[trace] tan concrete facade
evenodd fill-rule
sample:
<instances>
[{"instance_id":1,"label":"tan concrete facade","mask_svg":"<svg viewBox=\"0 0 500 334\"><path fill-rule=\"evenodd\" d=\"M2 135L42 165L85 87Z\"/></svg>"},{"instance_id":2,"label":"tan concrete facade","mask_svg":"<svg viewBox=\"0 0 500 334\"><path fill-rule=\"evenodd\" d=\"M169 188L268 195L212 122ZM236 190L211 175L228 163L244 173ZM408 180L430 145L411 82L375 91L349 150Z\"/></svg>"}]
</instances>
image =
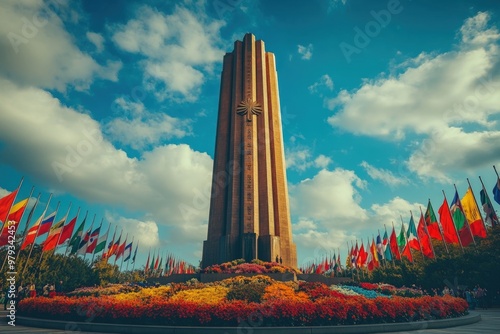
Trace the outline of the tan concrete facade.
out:
<instances>
[{"instance_id":1,"label":"tan concrete facade","mask_svg":"<svg viewBox=\"0 0 500 334\"><path fill-rule=\"evenodd\" d=\"M207 239L204 243L202 265L203 267L244 257L248 261L257 258L266 261L275 261L277 257L282 259L283 264L297 268L296 247L292 240L292 236L281 122L277 76L274 55L265 51L264 41L256 41L252 34L246 34L243 41L235 41L233 52L224 55L220 95L210 209Z\"/></svg>"}]
</instances>

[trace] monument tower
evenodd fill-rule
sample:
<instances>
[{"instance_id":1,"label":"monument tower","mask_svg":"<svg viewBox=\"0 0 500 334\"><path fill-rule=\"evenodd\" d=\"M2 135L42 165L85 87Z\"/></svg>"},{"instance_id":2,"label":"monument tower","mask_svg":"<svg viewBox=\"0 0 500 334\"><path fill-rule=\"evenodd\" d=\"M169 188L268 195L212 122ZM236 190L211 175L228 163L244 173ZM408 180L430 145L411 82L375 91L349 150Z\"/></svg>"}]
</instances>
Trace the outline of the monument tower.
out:
<instances>
[{"instance_id":1,"label":"monument tower","mask_svg":"<svg viewBox=\"0 0 500 334\"><path fill-rule=\"evenodd\" d=\"M248 261L256 258L266 261L274 261L281 258L284 265L297 267L296 247L292 240L292 236L280 112L278 88L274 54L265 51L264 42L255 40L254 34L245 34L243 41L235 41L233 52L224 55L221 83L211 197L207 239L203 245L202 267L242 258Z\"/></svg>"}]
</instances>

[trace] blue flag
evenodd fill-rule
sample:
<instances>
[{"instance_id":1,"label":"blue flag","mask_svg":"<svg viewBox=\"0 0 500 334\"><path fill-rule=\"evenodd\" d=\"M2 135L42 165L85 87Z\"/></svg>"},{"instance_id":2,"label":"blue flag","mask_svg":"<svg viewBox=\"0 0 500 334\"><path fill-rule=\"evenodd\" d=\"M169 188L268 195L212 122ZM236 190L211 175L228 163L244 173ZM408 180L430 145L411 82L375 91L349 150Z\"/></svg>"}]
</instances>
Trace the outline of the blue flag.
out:
<instances>
[{"instance_id":1,"label":"blue flag","mask_svg":"<svg viewBox=\"0 0 500 334\"><path fill-rule=\"evenodd\" d=\"M499 204L500 204L500 178L498 178L497 182L493 189L494 200Z\"/></svg>"}]
</instances>

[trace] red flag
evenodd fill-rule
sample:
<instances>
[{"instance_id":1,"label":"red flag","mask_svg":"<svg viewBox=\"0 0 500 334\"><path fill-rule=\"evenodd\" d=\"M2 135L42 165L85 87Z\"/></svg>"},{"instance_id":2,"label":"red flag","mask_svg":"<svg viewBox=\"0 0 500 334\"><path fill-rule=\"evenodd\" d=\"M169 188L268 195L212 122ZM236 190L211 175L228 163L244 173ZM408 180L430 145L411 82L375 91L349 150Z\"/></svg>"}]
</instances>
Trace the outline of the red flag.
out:
<instances>
[{"instance_id":1,"label":"red flag","mask_svg":"<svg viewBox=\"0 0 500 334\"><path fill-rule=\"evenodd\" d=\"M459 244L459 240L452 218L446 198L445 198L441 206L438 211L440 217L441 225L443 229L443 235L446 242L454 244Z\"/></svg>"},{"instance_id":2,"label":"red flag","mask_svg":"<svg viewBox=\"0 0 500 334\"><path fill-rule=\"evenodd\" d=\"M389 241L391 251L395 259L400 260L401 260L401 255L399 251L396 234L395 231L394 226L391 234L390 237L390 243Z\"/></svg>"},{"instance_id":3,"label":"red flag","mask_svg":"<svg viewBox=\"0 0 500 334\"><path fill-rule=\"evenodd\" d=\"M417 231L418 237L420 241L420 245L422 249L422 253L426 256L430 258L434 258L434 253L432 248L430 236L428 234L425 227L426 223L423 216L422 213L419 222Z\"/></svg>"},{"instance_id":4,"label":"red flag","mask_svg":"<svg viewBox=\"0 0 500 334\"><path fill-rule=\"evenodd\" d=\"M7 195L0 199L0 220L2 223L6 221L7 216L17 195L19 189L16 189L8 195Z\"/></svg>"},{"instance_id":5,"label":"red flag","mask_svg":"<svg viewBox=\"0 0 500 334\"><path fill-rule=\"evenodd\" d=\"M59 239L58 245L60 245L70 238L73 232L77 218L78 217L74 217L67 225L64 226L60 236Z\"/></svg>"},{"instance_id":6,"label":"red flag","mask_svg":"<svg viewBox=\"0 0 500 334\"><path fill-rule=\"evenodd\" d=\"M425 214L425 222L427 226L427 230L430 237L437 240L442 240L442 237L439 225L432 206L430 201L429 199L427 208Z\"/></svg>"},{"instance_id":7,"label":"red flag","mask_svg":"<svg viewBox=\"0 0 500 334\"><path fill-rule=\"evenodd\" d=\"M126 239L122 244L117 247L116 254L116 259L118 260L124 253L125 248L126 244L126 240L127 241Z\"/></svg>"},{"instance_id":8,"label":"red flag","mask_svg":"<svg viewBox=\"0 0 500 334\"><path fill-rule=\"evenodd\" d=\"M9 236L14 237L16 233L18 226L23 215L28 202L29 198L21 201L17 203L10 208L10 212L7 219L7 223L4 227L0 236L0 247L7 245L9 242Z\"/></svg>"},{"instance_id":9,"label":"red flag","mask_svg":"<svg viewBox=\"0 0 500 334\"><path fill-rule=\"evenodd\" d=\"M149 251L147 261L145 267L145 272L147 272L149 268L150 257L150 253Z\"/></svg>"},{"instance_id":10,"label":"red flag","mask_svg":"<svg viewBox=\"0 0 500 334\"><path fill-rule=\"evenodd\" d=\"M157 256L154 266L154 270L157 270L158 269L159 261L160 256L158 254L158 258Z\"/></svg>"},{"instance_id":11,"label":"red flag","mask_svg":"<svg viewBox=\"0 0 500 334\"><path fill-rule=\"evenodd\" d=\"M411 262L413 262L413 257L412 257L410 245L407 243L404 247L402 252L401 255L407 257L407 259Z\"/></svg>"},{"instance_id":12,"label":"red flag","mask_svg":"<svg viewBox=\"0 0 500 334\"><path fill-rule=\"evenodd\" d=\"M359 268L360 268L366 265L366 261L368 256L368 253L364 250L364 246L362 242L362 245L360 249L359 250L357 261L357 264Z\"/></svg>"}]
</instances>

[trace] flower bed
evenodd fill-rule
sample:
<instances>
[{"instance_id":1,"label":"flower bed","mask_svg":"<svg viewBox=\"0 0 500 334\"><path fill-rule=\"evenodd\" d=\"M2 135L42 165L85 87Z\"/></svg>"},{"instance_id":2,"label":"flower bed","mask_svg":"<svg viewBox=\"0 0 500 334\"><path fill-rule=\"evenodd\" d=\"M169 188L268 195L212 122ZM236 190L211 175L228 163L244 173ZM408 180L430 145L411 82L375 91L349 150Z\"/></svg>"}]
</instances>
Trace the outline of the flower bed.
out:
<instances>
[{"instance_id":1,"label":"flower bed","mask_svg":"<svg viewBox=\"0 0 500 334\"><path fill-rule=\"evenodd\" d=\"M291 282L278 282L264 276L238 277L215 283L202 284L195 282L152 288L140 288L136 291L124 292L120 289L115 289L116 293L111 295L105 287L106 294L82 296L46 298L42 297L23 299L18 306L20 315L69 321L84 321L90 318L95 322L130 324L147 324L177 326L236 326L243 322L254 322L258 319L262 326L313 326L363 324L413 321L457 317L467 313L467 303L462 299L449 296L441 297L426 296L411 298L396 296L388 297L377 292L360 287L336 286L329 287L321 283Z\"/></svg>"},{"instance_id":2,"label":"flower bed","mask_svg":"<svg viewBox=\"0 0 500 334\"><path fill-rule=\"evenodd\" d=\"M240 259L238 260L233 260L233 261L220 264L213 265L205 268L201 270L201 273L237 273L235 274L250 273L260 274L269 273L291 273L300 274L301 272L291 267L285 266L276 262L265 262L257 259L253 260L249 263L245 263L246 260Z\"/></svg>"}]
</instances>

